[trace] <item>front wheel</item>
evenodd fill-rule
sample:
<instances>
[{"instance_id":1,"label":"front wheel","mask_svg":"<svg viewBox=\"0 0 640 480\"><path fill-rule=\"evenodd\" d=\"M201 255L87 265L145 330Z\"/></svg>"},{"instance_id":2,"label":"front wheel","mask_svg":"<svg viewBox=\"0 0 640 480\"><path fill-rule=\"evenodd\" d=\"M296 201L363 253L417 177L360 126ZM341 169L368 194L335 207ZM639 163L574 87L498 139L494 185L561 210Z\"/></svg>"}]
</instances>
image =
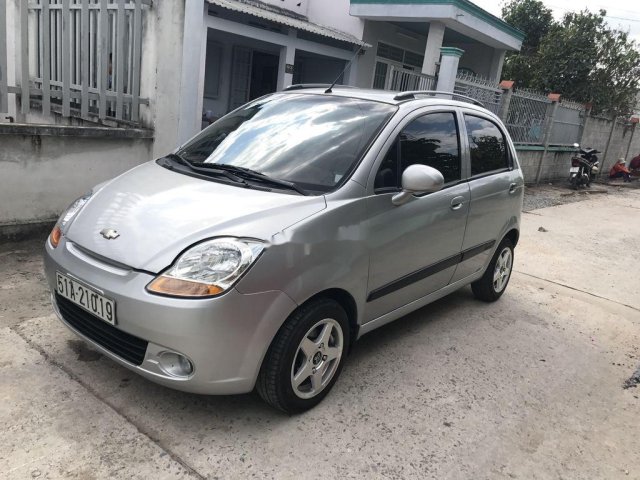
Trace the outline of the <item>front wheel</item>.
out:
<instances>
[{"instance_id":1,"label":"front wheel","mask_svg":"<svg viewBox=\"0 0 640 480\"><path fill-rule=\"evenodd\" d=\"M338 303L330 299L319 299L302 306L291 315L280 329L273 341L263 362L256 385L257 392L267 403L287 413L302 412L315 406L327 395L341 372L349 343L349 325L346 312Z\"/></svg>"},{"instance_id":2,"label":"front wheel","mask_svg":"<svg viewBox=\"0 0 640 480\"><path fill-rule=\"evenodd\" d=\"M471 285L474 296L480 300L487 302L497 301L504 292L509 281L512 270L514 257L514 247L512 242L509 238L505 238L498 247L490 263L482 277Z\"/></svg>"}]
</instances>

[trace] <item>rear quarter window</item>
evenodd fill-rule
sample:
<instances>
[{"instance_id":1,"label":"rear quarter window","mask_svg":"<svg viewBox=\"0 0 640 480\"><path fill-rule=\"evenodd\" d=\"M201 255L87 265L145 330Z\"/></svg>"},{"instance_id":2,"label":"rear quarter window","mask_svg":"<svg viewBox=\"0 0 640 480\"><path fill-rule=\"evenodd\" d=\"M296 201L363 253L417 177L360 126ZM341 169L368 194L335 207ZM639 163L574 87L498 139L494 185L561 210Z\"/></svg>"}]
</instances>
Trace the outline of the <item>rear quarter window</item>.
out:
<instances>
[{"instance_id":1,"label":"rear quarter window","mask_svg":"<svg viewBox=\"0 0 640 480\"><path fill-rule=\"evenodd\" d=\"M464 116L470 150L471 164L471 175L473 176L485 174L494 171L502 170L510 168L510 162L508 152L506 139L500 128L493 122L484 118L466 114Z\"/></svg>"}]
</instances>

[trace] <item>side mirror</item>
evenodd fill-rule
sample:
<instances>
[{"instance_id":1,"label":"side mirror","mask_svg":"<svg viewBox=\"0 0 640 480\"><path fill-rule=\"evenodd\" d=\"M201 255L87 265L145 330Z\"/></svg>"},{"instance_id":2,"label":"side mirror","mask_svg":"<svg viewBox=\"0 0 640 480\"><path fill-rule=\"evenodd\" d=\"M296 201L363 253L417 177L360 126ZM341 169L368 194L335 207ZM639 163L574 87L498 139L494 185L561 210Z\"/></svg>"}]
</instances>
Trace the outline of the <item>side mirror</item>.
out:
<instances>
[{"instance_id":1,"label":"side mirror","mask_svg":"<svg viewBox=\"0 0 640 480\"><path fill-rule=\"evenodd\" d=\"M437 169L424 165L418 164L409 166L405 169L402 175L402 191L392 197L392 203L397 206L404 204L415 194L438 192L444 186L444 177Z\"/></svg>"}]
</instances>

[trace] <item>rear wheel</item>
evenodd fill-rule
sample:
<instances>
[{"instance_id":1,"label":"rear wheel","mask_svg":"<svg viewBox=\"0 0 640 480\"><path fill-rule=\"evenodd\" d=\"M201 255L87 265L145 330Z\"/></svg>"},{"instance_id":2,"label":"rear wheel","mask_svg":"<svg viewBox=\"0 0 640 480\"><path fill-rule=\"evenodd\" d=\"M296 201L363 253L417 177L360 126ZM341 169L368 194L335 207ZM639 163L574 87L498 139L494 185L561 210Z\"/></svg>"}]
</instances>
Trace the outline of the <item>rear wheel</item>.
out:
<instances>
[{"instance_id":1,"label":"rear wheel","mask_svg":"<svg viewBox=\"0 0 640 480\"><path fill-rule=\"evenodd\" d=\"M480 300L488 302L496 301L504 292L509 281L512 270L514 257L514 249L512 241L508 238L504 238L495 253L483 276L477 281L472 283L471 285L474 296Z\"/></svg>"},{"instance_id":2,"label":"rear wheel","mask_svg":"<svg viewBox=\"0 0 640 480\"><path fill-rule=\"evenodd\" d=\"M575 175L570 178L570 183L571 187L575 190L578 190L578 179L577 175Z\"/></svg>"},{"instance_id":3,"label":"rear wheel","mask_svg":"<svg viewBox=\"0 0 640 480\"><path fill-rule=\"evenodd\" d=\"M349 322L345 311L336 301L329 299L319 299L302 306L291 315L275 337L263 362L256 386L258 392L265 401L275 407L288 413L300 412L311 408L319 403L330 391L342 370L349 342Z\"/></svg>"}]
</instances>

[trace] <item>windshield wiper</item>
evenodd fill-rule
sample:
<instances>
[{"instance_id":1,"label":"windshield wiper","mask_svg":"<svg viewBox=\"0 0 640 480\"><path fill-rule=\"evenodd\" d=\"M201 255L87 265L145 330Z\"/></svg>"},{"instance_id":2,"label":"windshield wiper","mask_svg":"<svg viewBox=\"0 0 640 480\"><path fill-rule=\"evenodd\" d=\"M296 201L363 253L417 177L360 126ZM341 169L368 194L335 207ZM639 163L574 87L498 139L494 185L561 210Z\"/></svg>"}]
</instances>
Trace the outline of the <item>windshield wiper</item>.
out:
<instances>
[{"instance_id":1,"label":"windshield wiper","mask_svg":"<svg viewBox=\"0 0 640 480\"><path fill-rule=\"evenodd\" d=\"M204 166L205 164L195 165L178 154L174 153L170 153L164 158L170 158L175 161L195 172L203 174L207 176L213 176L211 175L222 176L231 180L236 183L240 183L246 185L248 185L246 181L226 170L217 168L217 166L210 165Z\"/></svg>"},{"instance_id":2,"label":"windshield wiper","mask_svg":"<svg viewBox=\"0 0 640 480\"><path fill-rule=\"evenodd\" d=\"M306 191L297 185L296 183L271 177L259 172L243 167L225 164L208 164L213 168L227 171L251 180L270 184L286 188L286 189L293 190L303 195L309 195Z\"/></svg>"}]
</instances>

